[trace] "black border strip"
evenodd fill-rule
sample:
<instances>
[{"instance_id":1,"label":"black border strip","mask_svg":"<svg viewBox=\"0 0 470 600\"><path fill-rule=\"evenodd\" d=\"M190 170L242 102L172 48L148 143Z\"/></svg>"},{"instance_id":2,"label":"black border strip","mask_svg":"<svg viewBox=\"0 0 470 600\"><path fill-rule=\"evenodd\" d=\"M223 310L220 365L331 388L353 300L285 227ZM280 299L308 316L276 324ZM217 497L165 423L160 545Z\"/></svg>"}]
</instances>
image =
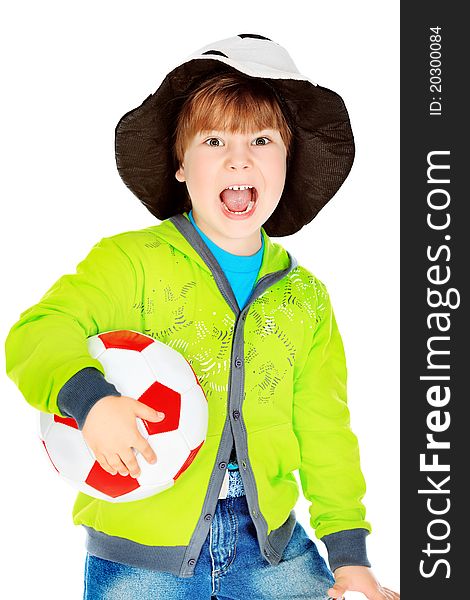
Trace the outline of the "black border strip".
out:
<instances>
[{"instance_id":1,"label":"black border strip","mask_svg":"<svg viewBox=\"0 0 470 600\"><path fill-rule=\"evenodd\" d=\"M468 63L467 24L457 3L431 1L424 3L401 3L401 330L401 474L401 590L404 598L439 599L469 595L464 579L464 563L468 562L465 543L469 529L462 507L470 502L466 492L468 448L465 442L469 435L465 430L468 395L465 376L467 370L469 320L467 299L469 272L466 259L470 254L466 241L470 238L469 222L465 218L469 201L465 180L470 168L467 159L468 104L464 91Z\"/></svg>"}]
</instances>

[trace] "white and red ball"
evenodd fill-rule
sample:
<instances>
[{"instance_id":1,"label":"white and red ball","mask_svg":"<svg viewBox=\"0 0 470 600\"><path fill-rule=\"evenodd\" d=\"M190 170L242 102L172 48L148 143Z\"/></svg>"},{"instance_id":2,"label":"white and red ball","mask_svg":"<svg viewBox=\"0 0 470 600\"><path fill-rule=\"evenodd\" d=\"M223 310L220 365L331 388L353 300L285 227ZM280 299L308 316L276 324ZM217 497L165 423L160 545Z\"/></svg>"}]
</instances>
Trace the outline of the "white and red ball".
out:
<instances>
[{"instance_id":1,"label":"white and red ball","mask_svg":"<svg viewBox=\"0 0 470 600\"><path fill-rule=\"evenodd\" d=\"M175 482L190 465L205 441L207 431L208 413L207 401L192 367L180 353L166 345L144 334L127 330L121 330L98 334L88 339L88 348L92 357L100 361L104 368L106 380L113 384L122 395L131 397L165 414L165 418L158 423L137 419L137 426L157 455L157 462L150 464L134 450L141 472L138 477L111 475L102 468L87 445L74 419L40 412L40 436L51 462L61 476L85 494L112 502L124 502L141 499L157 494L173 486Z\"/></svg>"}]
</instances>

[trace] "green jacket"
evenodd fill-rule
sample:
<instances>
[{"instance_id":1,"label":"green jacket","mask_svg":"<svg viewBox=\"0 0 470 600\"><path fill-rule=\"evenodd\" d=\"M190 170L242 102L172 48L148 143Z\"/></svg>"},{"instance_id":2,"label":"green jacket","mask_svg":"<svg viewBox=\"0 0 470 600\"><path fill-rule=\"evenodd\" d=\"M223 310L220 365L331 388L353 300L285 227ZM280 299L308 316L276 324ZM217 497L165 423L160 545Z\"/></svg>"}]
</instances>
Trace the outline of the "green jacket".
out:
<instances>
[{"instance_id":1,"label":"green jacket","mask_svg":"<svg viewBox=\"0 0 470 600\"><path fill-rule=\"evenodd\" d=\"M346 367L343 347L326 287L262 231L266 248L254 292L241 313L232 291L220 267L184 213L139 231L130 231L102 239L78 266L76 274L63 275L36 305L23 312L6 339L7 372L32 407L61 415L57 402L58 392L73 375L87 367L104 368L88 354L86 338L107 330L126 329L141 331L180 351L192 365L207 396L209 411L207 439L191 466L168 491L146 499L127 503L110 503L79 493L73 509L74 523L87 526L90 548L100 548L110 560L123 553L143 552L148 562L164 551L167 569L182 577L191 577L214 512L234 440L246 495L262 552L269 563L278 564L295 524L294 507L300 494L293 472L298 469L303 493L310 504L311 525L328 546L330 560L341 551L333 533L351 532L347 542L360 545L370 529L361 500L365 492L357 440L351 429L346 397Z\"/></svg>"}]
</instances>

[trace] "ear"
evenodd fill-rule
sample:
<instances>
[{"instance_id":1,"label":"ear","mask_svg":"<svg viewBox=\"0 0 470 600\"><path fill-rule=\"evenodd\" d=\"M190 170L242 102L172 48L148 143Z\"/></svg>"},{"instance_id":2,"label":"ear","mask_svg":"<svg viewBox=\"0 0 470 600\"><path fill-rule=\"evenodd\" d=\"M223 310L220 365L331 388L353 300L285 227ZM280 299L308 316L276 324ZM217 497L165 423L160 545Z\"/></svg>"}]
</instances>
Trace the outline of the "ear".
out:
<instances>
[{"instance_id":1,"label":"ear","mask_svg":"<svg viewBox=\"0 0 470 600\"><path fill-rule=\"evenodd\" d=\"M176 179L180 182L184 182L185 181L184 170L184 165L181 165L175 174Z\"/></svg>"}]
</instances>

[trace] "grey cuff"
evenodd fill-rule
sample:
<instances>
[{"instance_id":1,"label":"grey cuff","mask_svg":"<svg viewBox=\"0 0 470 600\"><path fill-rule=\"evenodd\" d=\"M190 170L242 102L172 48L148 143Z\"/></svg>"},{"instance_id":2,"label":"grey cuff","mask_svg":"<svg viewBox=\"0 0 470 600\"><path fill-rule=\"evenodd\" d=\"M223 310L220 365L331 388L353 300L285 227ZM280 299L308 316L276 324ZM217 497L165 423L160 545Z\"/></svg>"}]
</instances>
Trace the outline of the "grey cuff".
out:
<instances>
[{"instance_id":1,"label":"grey cuff","mask_svg":"<svg viewBox=\"0 0 470 600\"><path fill-rule=\"evenodd\" d=\"M65 383L59 392L57 399L57 403L61 413L75 419L80 430L83 428L87 415L96 402L104 397L111 395L116 396L121 396L113 384L109 383L98 369L91 367L86 367L78 372Z\"/></svg>"},{"instance_id":2,"label":"grey cuff","mask_svg":"<svg viewBox=\"0 0 470 600\"><path fill-rule=\"evenodd\" d=\"M369 534L368 529L358 528L359 529L345 530L323 536L321 539L326 545L328 552L328 558L331 571L333 571L339 567L344 566L361 566L372 567L367 556L365 537Z\"/></svg>"}]
</instances>

